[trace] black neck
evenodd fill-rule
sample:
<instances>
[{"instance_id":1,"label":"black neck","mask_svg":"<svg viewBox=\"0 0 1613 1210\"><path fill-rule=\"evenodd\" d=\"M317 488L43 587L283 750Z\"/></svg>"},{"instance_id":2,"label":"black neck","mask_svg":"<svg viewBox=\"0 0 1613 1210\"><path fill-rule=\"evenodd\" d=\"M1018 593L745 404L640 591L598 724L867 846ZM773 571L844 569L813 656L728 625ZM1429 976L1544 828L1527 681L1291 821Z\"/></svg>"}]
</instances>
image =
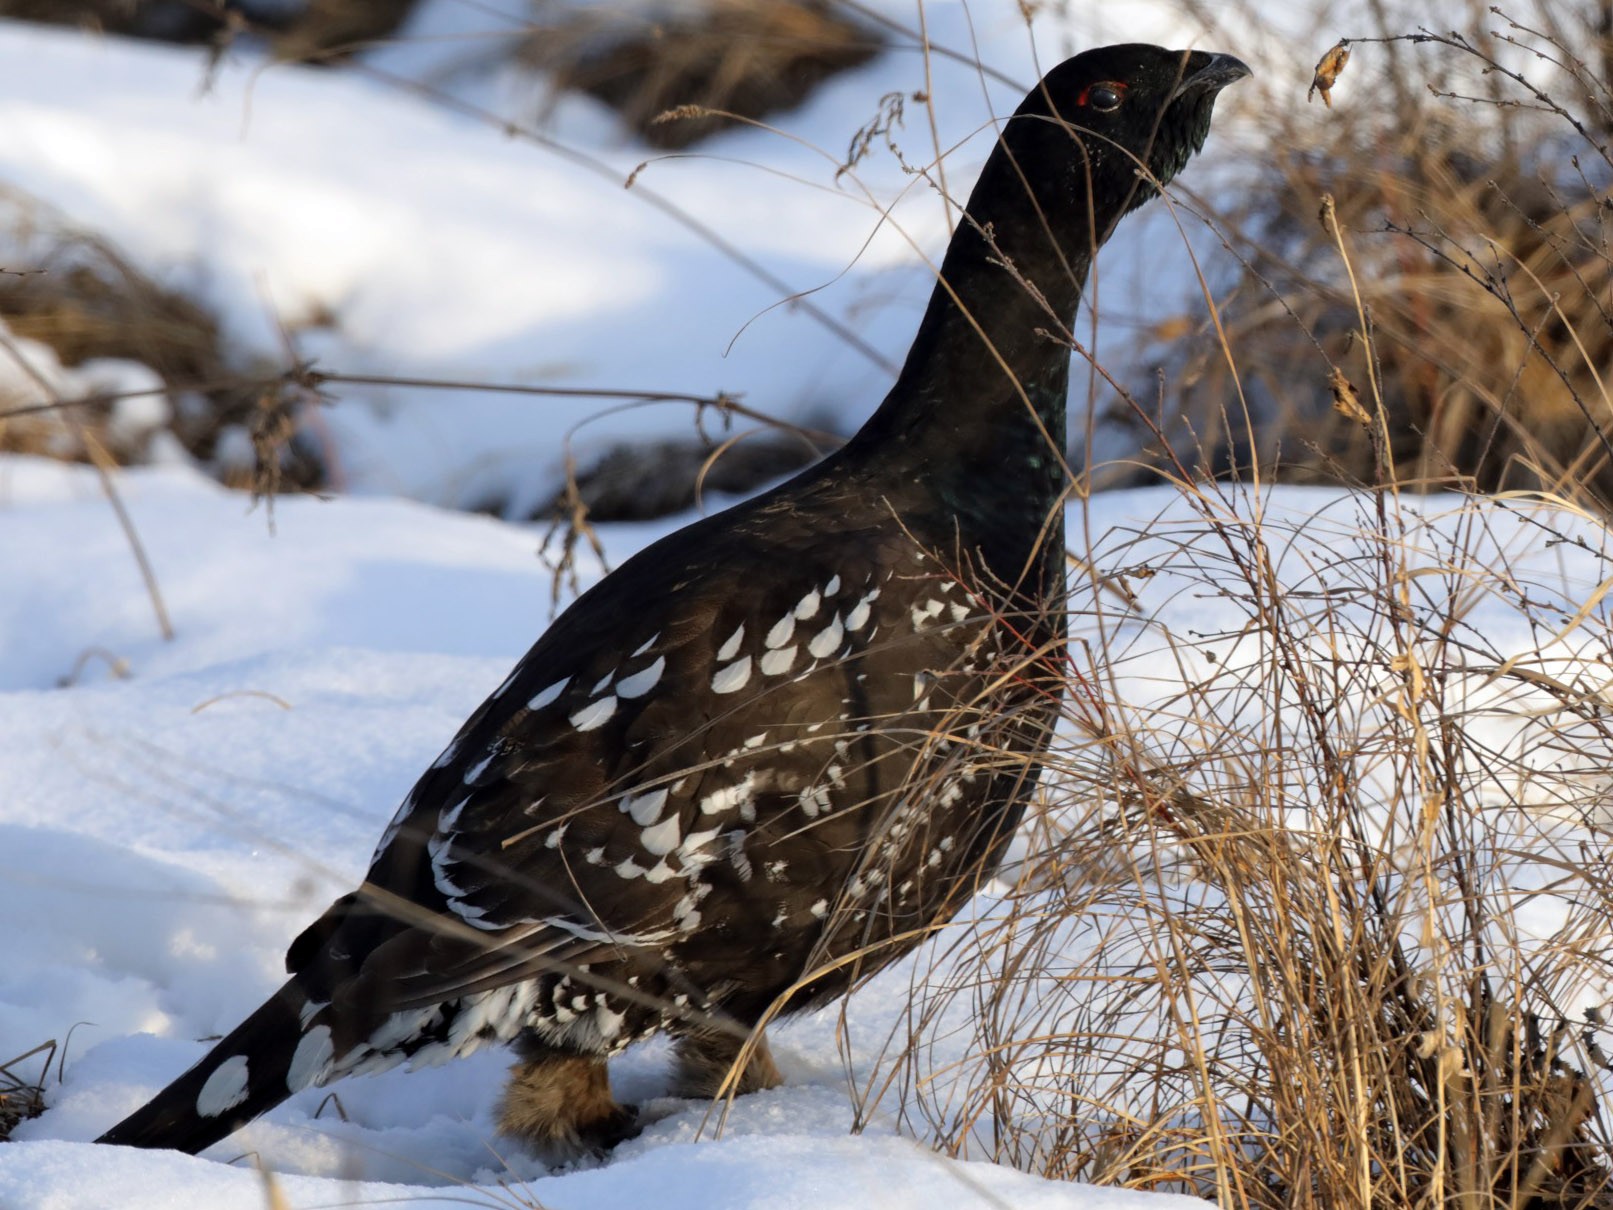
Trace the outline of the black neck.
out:
<instances>
[{"instance_id":1,"label":"black neck","mask_svg":"<svg viewBox=\"0 0 1613 1210\"><path fill-rule=\"evenodd\" d=\"M1091 258L1086 248L1060 248L1037 218L1027 224L989 214L965 218L947 253L938 280L899 379L869 424L879 428L882 438L924 452L943 445L954 458L967 441L994 443L998 436L1033 431L1044 445L1050 436L1063 449L1070 350L1063 335L1071 331Z\"/></svg>"},{"instance_id":2,"label":"black neck","mask_svg":"<svg viewBox=\"0 0 1613 1210\"><path fill-rule=\"evenodd\" d=\"M884 402L846 451L875 450L897 477L924 481L967 528L975 518L988 527L1021 532L1032 517L1045 518L1065 487L1066 407L1071 333L1093 251L1107 231L1093 224L1085 160L1069 132L1037 118L1015 118L988 161L941 267L940 276L900 376ZM1036 187L1027 187L1018 167L1035 166ZM1067 170L1049 165L1055 155Z\"/></svg>"}]
</instances>

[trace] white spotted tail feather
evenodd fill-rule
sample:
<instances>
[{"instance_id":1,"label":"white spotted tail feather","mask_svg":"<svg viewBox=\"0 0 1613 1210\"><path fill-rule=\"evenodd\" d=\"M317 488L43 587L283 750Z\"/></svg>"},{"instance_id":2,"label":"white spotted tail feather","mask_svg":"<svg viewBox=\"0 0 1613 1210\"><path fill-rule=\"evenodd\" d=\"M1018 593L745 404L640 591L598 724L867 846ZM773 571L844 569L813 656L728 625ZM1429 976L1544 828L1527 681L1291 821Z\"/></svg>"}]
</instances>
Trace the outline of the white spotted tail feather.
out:
<instances>
[{"instance_id":1,"label":"white spotted tail feather","mask_svg":"<svg viewBox=\"0 0 1613 1210\"><path fill-rule=\"evenodd\" d=\"M328 1069L329 1029L318 1021L296 981L292 979L217 1045L203 1059L171 1083L163 1092L98 1140L103 1143L141 1147L160 1146L196 1154L305 1087L320 1081ZM321 1030L326 1045L320 1047Z\"/></svg>"}]
</instances>

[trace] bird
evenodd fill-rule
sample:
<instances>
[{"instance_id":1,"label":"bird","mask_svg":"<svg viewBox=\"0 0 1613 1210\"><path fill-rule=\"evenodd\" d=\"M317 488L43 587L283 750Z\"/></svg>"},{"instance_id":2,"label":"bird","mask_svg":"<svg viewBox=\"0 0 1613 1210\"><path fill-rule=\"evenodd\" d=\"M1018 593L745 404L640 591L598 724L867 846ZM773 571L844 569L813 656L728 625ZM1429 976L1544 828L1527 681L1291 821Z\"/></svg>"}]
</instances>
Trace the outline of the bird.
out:
<instances>
[{"instance_id":1,"label":"bird","mask_svg":"<svg viewBox=\"0 0 1613 1210\"><path fill-rule=\"evenodd\" d=\"M366 877L289 944L286 983L194 1065L98 1141L197 1153L304 1088L396 1066L432 1064L500 1043L518 1056L496 1112L499 1131L542 1157L604 1152L640 1128L637 1111L613 1098L607 1060L658 1031L673 1039L673 1091L690 1097L756 1091L781 1082L763 1027L777 1017L831 1001L936 933L993 873L1036 788L1060 710L1065 614L1066 405L1074 319L1095 254L1123 217L1157 194L1204 144L1217 94L1250 70L1233 56L1130 43L1087 50L1052 68L1004 123L952 236L908 356L885 399L843 447L784 483L653 542L594 584L557 617L407 794L375 850Z\"/></svg>"}]
</instances>

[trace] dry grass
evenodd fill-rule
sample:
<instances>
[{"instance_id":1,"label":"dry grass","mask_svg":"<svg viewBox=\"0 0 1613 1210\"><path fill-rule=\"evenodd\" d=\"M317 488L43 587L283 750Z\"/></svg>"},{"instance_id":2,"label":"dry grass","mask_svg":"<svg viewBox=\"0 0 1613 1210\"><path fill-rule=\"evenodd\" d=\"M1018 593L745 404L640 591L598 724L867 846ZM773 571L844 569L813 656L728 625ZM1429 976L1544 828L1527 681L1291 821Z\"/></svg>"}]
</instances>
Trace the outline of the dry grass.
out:
<instances>
[{"instance_id":1,"label":"dry grass","mask_svg":"<svg viewBox=\"0 0 1613 1210\"><path fill-rule=\"evenodd\" d=\"M1541 508L1522 524L1446 499L1435 525L1394 499L1347 498L1317 517L1271 514L1253 493L1183 486L1190 507L1096 543L1075 605L1063 731L1043 775L1047 801L1006 890L917 982L907 1034L894 1039L866 1093L956 1154L991 1158L1059 1178L1195 1193L1230 1207L1613 1207L1605 1035L1579 1013L1613 987L1613 883L1607 859L1613 725L1607 690L1613 635L1599 610L1565 625L1581 598L1525 553L1552 539L1563 513ZM1485 634L1500 608L1561 641L1513 660Z\"/></svg>"},{"instance_id":2,"label":"dry grass","mask_svg":"<svg viewBox=\"0 0 1613 1210\"><path fill-rule=\"evenodd\" d=\"M57 1043L50 1040L0 1065L0 1143L9 1140L17 1125L40 1115L44 1109L43 1091L50 1065L56 1055ZM37 1062L40 1066L36 1077L22 1075L20 1070Z\"/></svg>"},{"instance_id":3,"label":"dry grass","mask_svg":"<svg viewBox=\"0 0 1613 1210\"><path fill-rule=\"evenodd\" d=\"M308 0L295 10L282 3L236 0L227 6L220 0L0 0L0 17L77 27L90 32L136 36L177 43L214 42L222 46L247 27L270 35L280 57L318 62L331 61L396 32L415 6L416 0Z\"/></svg>"},{"instance_id":4,"label":"dry grass","mask_svg":"<svg viewBox=\"0 0 1613 1210\"><path fill-rule=\"evenodd\" d=\"M316 62L332 62L395 34L414 9L416 0L309 0L294 20L287 22L275 40L275 53L283 58Z\"/></svg>"},{"instance_id":5,"label":"dry grass","mask_svg":"<svg viewBox=\"0 0 1613 1210\"><path fill-rule=\"evenodd\" d=\"M102 452L120 464L144 463L153 456L152 438L161 431L228 485L257 491L314 488L327 481L323 452L298 425L308 399L293 382L264 365L244 364L225 342L217 321L199 302L150 278L106 241L57 221L27 200L13 196L0 201L0 221L12 266L26 266L0 275L0 319L8 332L3 357L7 385L0 415L0 449L84 461ZM104 358L147 366L166 388L160 399L167 418L158 425L124 423L115 391L74 400L71 417L36 375L17 372L18 339L47 345L64 367L75 368Z\"/></svg>"},{"instance_id":6,"label":"dry grass","mask_svg":"<svg viewBox=\"0 0 1613 1210\"><path fill-rule=\"evenodd\" d=\"M522 45L521 59L549 74L556 88L586 92L613 107L636 133L654 147L683 148L730 124L725 118L710 115L660 122L662 114L688 105L754 119L799 105L823 79L869 61L882 47L877 35L820 0L713 0L705 12L656 20L609 5L562 8L555 17L540 20Z\"/></svg>"},{"instance_id":7,"label":"dry grass","mask_svg":"<svg viewBox=\"0 0 1613 1210\"><path fill-rule=\"evenodd\" d=\"M1613 352L1611 214L1603 203L1611 166L1598 146L1613 114L1613 95L1592 64L1607 53L1605 12L1599 6L1524 5L1516 23L1475 4L1461 34L1385 44L1358 38L1324 123L1315 108L1271 107L1255 135L1268 172L1240 193L1246 204L1220 217L1246 267L1229 292L1222 318L1251 410L1251 424L1231 402L1239 397L1216 333L1198 318L1178 317L1160 326L1150 357L1169 368L1165 431L1177 450L1217 474L1261 463L1264 473L1302 482L1376 483L1373 449L1359 426L1333 408L1327 373L1335 365L1362 389L1376 375L1386 404L1392 468L1398 480L1499 490L1540 487L1613 507L1613 449L1606 440L1613 414L1603 378ZM1355 262L1355 282L1344 276L1333 229L1319 217L1329 196ZM1116 412L1156 467L1168 464L1150 434L1123 405ZM1372 344L1362 342L1357 301L1366 309Z\"/></svg>"},{"instance_id":8,"label":"dry grass","mask_svg":"<svg viewBox=\"0 0 1613 1210\"><path fill-rule=\"evenodd\" d=\"M1362 153L1359 124L1321 150L1278 132L1281 209L1263 192L1233 229L1250 268L1222 315L1228 340L1173 343L1165 407L1120 403L1154 467L1179 493L1153 524L1078 541L1063 725L1043 778L1044 804L1002 892L915 983L912 1012L862 1093L956 1155L986 1157L1059 1178L1195 1194L1232 1208L1613 1208L1613 1083L1600 1007L1612 997L1613 631L1604 603L1613 551L1597 524L1613 497L1603 373L1613 346L1604 182L1613 179L1590 118L1613 111L1594 83L1558 90L1584 100L1575 112L1494 69L1532 60L1476 36L1397 44L1399 80L1362 73L1365 46L1335 88L1396 96ZM1258 475L1352 482L1376 489L1289 513L1242 485ZM1514 494L1508 507L1412 494L1437 484L1555 490L1548 504ZM1557 31L1538 39L1511 25L1510 35L1571 64ZM1541 553L1557 547L1584 558L1570 576ZM1474 102L1464 72L1498 91ZM1422 102L1420 65L1443 94ZM1521 88L1533 109L1498 105ZM1240 383L1255 423L1239 415Z\"/></svg>"}]
</instances>

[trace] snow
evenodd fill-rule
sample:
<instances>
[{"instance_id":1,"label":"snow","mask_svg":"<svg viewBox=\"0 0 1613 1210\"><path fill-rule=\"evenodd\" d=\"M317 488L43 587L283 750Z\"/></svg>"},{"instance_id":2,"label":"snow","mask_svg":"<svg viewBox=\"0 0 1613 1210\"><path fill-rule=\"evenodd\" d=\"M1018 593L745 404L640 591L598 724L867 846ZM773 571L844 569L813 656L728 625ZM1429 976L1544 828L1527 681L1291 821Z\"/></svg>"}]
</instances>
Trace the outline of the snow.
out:
<instances>
[{"instance_id":1,"label":"snow","mask_svg":"<svg viewBox=\"0 0 1613 1210\"><path fill-rule=\"evenodd\" d=\"M540 1206L555 1210L652 1204L665 1210L814 1210L825 1205L890 1210L933 1210L934 1206L1058 1210L1184 1210L1204 1203L1183 1197L1057 1185L989 1164L948 1162L899 1139L830 1139L785 1135L758 1135L717 1144L667 1143L632 1162L533 1182L520 1189L449 1187L436 1192L374 1182L281 1177L275 1182L293 1207L384 1205L420 1210L459 1210L466 1206ZM56 1142L17 1145L0 1165L0 1205L43 1210L171 1210L180 1206L227 1210L264 1210L264 1180L251 1169L201 1163L173 1153L151 1152L127 1155Z\"/></svg>"},{"instance_id":2,"label":"snow","mask_svg":"<svg viewBox=\"0 0 1613 1210\"><path fill-rule=\"evenodd\" d=\"M613 1071L620 1095L643 1104L651 1125L605 1164L553 1174L499 1143L490 1118L507 1057L487 1051L441 1068L360 1078L305 1092L199 1158L96 1148L85 1143L143 1101L277 986L285 943L327 903L355 883L398 800L549 619L552 584L534 529L393 499L281 499L273 519L186 466L120 473L116 482L172 615L176 639L161 639L146 591L92 472L33 458L0 459L0 582L24 589L0 593L0 879L21 908L0 947L0 1054L19 1054L49 1037L64 1041L67 1061L48 1083L48 1110L0 1149L0 1206L100 1207L117 1188L123 1205L261 1206L258 1175L219 1163L251 1152L278 1175L292 1206L343 1204L384 1196L414 1207L498 1198L501 1183L538 1205L580 1207L619 1205L634 1190L651 1190L668 1205L809 1206L833 1189L842 1203L1100 1207L1168 1205L1158 1198L1052 1185L1001 1168L934 1156L888 1103L857 1109L844 1067L866 1082L883 1040L902 1022L922 956L884 974L850 1002L772 1030L786 1086L739 1099L716 1139L707 1106L668 1098L666 1047L653 1043L627 1053ZM1116 676L1140 718L1183 683L1166 640L1203 642L1234 666L1238 655L1214 634L1237 627L1237 598L1206 597L1194 578L1216 564L1200 506L1171 490L1111 493L1071 512L1072 534L1089 533L1095 564L1113 575L1151 561L1157 573L1142 586L1149 626L1117 643ZM1516 505L1485 508L1478 561L1507 562L1537 603L1588 597L1604 576L1606 532L1582 518ZM1344 568L1370 517L1369 501L1340 491L1286 489L1227 499L1287 539L1277 574L1305 589L1319 553ZM1408 548L1429 567L1474 514L1470 502L1433 496L1408 503ZM1466 621L1504 652L1537 643L1498 591L1472 602ZM613 562L683 519L601 528ZM1070 930L1071 962L1108 930L1096 919ZM1527 715L1473 708L1472 726L1512 726ZM115 658L85 661L71 687L57 684L91 647ZM1542 937L1561 923L1548 905L1533 920ZM989 898L970 927L995 927ZM1541 525L1573 541L1541 543Z\"/></svg>"}]
</instances>

